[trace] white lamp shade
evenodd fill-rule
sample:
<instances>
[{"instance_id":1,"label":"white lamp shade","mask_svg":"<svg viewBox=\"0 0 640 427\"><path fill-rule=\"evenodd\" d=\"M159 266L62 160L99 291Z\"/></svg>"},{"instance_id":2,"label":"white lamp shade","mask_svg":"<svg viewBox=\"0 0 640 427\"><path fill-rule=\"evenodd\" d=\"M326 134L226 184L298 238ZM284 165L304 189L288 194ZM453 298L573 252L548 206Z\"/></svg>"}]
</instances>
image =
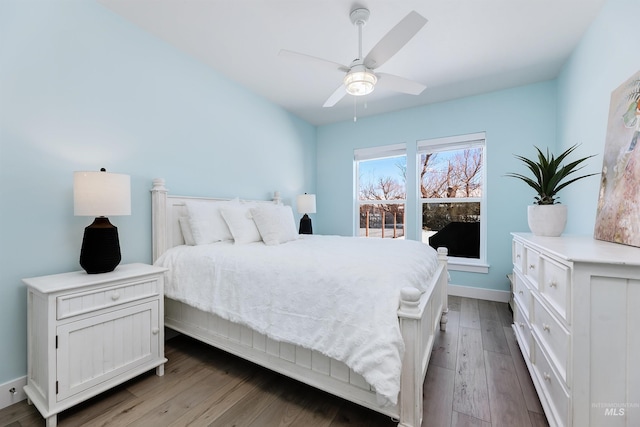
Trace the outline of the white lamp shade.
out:
<instances>
[{"instance_id":1,"label":"white lamp shade","mask_svg":"<svg viewBox=\"0 0 640 427\"><path fill-rule=\"evenodd\" d=\"M108 216L131 215L131 200L130 175L110 173L103 171L81 171L79 172L74 172L74 216L90 216L94 217L103 216Z\"/></svg>"},{"instance_id":2,"label":"white lamp shade","mask_svg":"<svg viewBox=\"0 0 640 427\"><path fill-rule=\"evenodd\" d=\"M316 198L315 194L306 194L297 196L297 209L298 213L305 214L312 213L316 213Z\"/></svg>"}]
</instances>

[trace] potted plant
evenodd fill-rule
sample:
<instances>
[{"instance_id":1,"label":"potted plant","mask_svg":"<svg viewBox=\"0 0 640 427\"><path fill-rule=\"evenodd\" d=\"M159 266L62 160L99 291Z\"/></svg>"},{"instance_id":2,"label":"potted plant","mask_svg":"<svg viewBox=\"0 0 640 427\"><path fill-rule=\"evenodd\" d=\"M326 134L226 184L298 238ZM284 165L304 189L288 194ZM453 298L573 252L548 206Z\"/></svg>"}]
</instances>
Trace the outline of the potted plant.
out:
<instances>
[{"instance_id":1,"label":"potted plant","mask_svg":"<svg viewBox=\"0 0 640 427\"><path fill-rule=\"evenodd\" d=\"M558 199L557 193L570 184L581 179L599 174L595 173L574 177L573 174L584 167L582 163L595 155L582 158L563 165L562 162L578 147L577 143L556 157L547 150L545 155L539 148L535 147L538 155L537 162L520 155L514 156L523 162L534 176L530 177L517 173L508 173L507 176L520 179L534 189L536 193L534 205L528 206L528 223L531 230L534 234L542 236L560 236L564 230L567 217L567 205L561 205Z\"/></svg>"}]
</instances>

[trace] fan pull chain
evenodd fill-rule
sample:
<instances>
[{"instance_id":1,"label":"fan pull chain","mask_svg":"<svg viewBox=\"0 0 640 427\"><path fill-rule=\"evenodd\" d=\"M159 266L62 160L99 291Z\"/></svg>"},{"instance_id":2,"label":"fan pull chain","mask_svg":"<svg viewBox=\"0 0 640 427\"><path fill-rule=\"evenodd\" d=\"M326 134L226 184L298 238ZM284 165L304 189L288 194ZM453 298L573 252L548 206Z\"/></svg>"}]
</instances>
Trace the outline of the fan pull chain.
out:
<instances>
[{"instance_id":1,"label":"fan pull chain","mask_svg":"<svg viewBox=\"0 0 640 427\"><path fill-rule=\"evenodd\" d=\"M357 97L354 96L353 98L354 102L354 117L353 119L354 123L357 122Z\"/></svg>"}]
</instances>

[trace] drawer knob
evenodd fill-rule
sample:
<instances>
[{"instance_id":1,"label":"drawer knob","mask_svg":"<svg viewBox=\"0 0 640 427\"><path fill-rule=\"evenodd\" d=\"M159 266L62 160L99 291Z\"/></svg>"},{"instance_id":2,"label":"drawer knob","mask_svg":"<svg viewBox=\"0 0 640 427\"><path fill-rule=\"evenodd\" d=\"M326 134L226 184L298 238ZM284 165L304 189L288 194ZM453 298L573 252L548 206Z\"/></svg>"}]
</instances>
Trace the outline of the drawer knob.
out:
<instances>
[{"instance_id":1,"label":"drawer knob","mask_svg":"<svg viewBox=\"0 0 640 427\"><path fill-rule=\"evenodd\" d=\"M554 280L551 280L549 286L552 287L557 287L557 282L554 278Z\"/></svg>"},{"instance_id":2,"label":"drawer knob","mask_svg":"<svg viewBox=\"0 0 640 427\"><path fill-rule=\"evenodd\" d=\"M519 326L522 328L524 328L524 323L523 322L519 322Z\"/></svg>"},{"instance_id":3,"label":"drawer knob","mask_svg":"<svg viewBox=\"0 0 640 427\"><path fill-rule=\"evenodd\" d=\"M551 381L551 377L549 373L545 372L543 372L543 374L544 380L549 382Z\"/></svg>"},{"instance_id":4,"label":"drawer knob","mask_svg":"<svg viewBox=\"0 0 640 427\"><path fill-rule=\"evenodd\" d=\"M519 255L518 253L516 256L517 259L520 259L521 257L520 253Z\"/></svg>"},{"instance_id":5,"label":"drawer knob","mask_svg":"<svg viewBox=\"0 0 640 427\"><path fill-rule=\"evenodd\" d=\"M117 301L120 297L120 294L118 292L114 292L111 297L111 298L113 301Z\"/></svg>"},{"instance_id":6,"label":"drawer knob","mask_svg":"<svg viewBox=\"0 0 640 427\"><path fill-rule=\"evenodd\" d=\"M159 332L159 328L153 328L152 330L152 334L155 335L157 335Z\"/></svg>"},{"instance_id":7,"label":"drawer knob","mask_svg":"<svg viewBox=\"0 0 640 427\"><path fill-rule=\"evenodd\" d=\"M523 291L521 290L518 292L521 296L523 293Z\"/></svg>"},{"instance_id":8,"label":"drawer knob","mask_svg":"<svg viewBox=\"0 0 640 427\"><path fill-rule=\"evenodd\" d=\"M548 332L550 332L550 325L546 324L543 323L543 330L544 330Z\"/></svg>"},{"instance_id":9,"label":"drawer knob","mask_svg":"<svg viewBox=\"0 0 640 427\"><path fill-rule=\"evenodd\" d=\"M535 269L536 265L535 267L535 264L530 264L529 267L529 269L533 269L531 270Z\"/></svg>"}]
</instances>

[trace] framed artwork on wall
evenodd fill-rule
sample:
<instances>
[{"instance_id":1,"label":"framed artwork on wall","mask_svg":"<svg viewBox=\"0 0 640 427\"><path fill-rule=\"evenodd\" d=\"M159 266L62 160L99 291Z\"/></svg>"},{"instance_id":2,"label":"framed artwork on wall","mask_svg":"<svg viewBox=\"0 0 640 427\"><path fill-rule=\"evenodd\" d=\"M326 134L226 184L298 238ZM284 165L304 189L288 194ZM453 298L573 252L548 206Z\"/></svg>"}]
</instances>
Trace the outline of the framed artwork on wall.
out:
<instances>
[{"instance_id":1,"label":"framed artwork on wall","mask_svg":"<svg viewBox=\"0 0 640 427\"><path fill-rule=\"evenodd\" d=\"M640 147L638 143L640 131L640 71L639 71L612 92L609 113L602 172L594 235L596 239L640 247Z\"/></svg>"}]
</instances>

